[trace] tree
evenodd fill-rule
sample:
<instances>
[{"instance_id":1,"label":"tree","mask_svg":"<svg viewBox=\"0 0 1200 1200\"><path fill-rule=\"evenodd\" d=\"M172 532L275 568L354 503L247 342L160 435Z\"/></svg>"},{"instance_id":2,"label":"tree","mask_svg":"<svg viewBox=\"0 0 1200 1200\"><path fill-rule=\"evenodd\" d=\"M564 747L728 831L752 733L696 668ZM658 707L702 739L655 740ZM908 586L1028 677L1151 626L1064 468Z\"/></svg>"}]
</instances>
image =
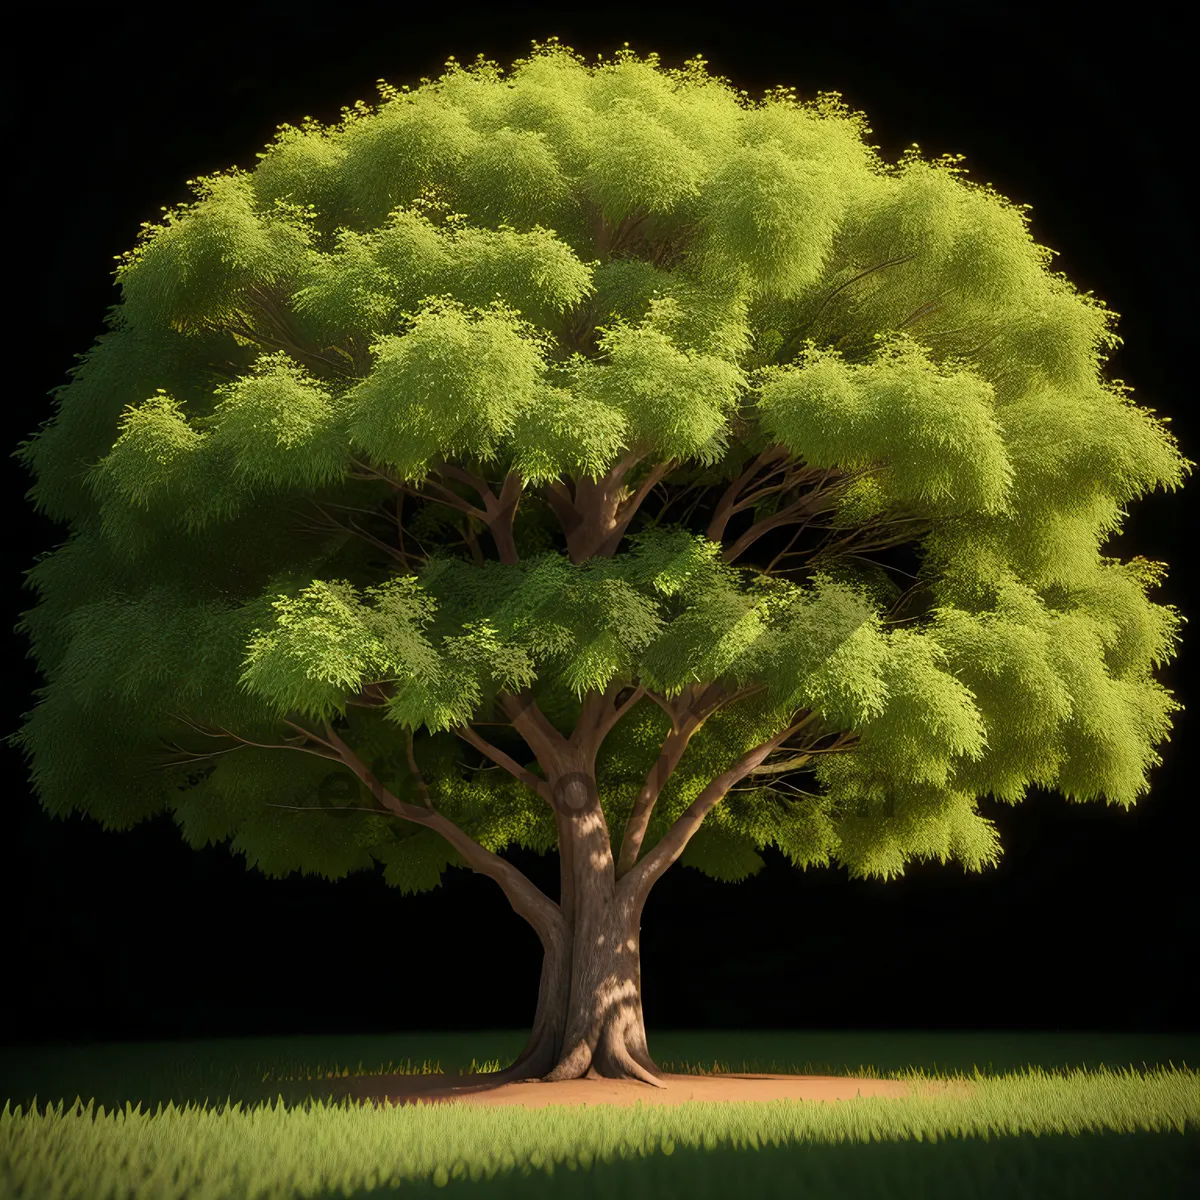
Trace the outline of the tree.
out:
<instances>
[{"instance_id":1,"label":"tree","mask_svg":"<svg viewBox=\"0 0 1200 1200\"><path fill-rule=\"evenodd\" d=\"M648 892L676 860L730 882L759 870L768 844L799 866L838 864L853 878L896 877L913 857L995 866L1002 848L978 800L1017 804L1032 783L1076 800L1134 805L1179 706L1151 672L1171 658L1183 616L1147 598L1166 565L1099 554L1132 500L1191 471L1165 424L1101 374L1115 314L1053 272L1020 207L965 179L960 156L886 164L836 92L802 103L782 87L753 102L695 59L672 71L625 51L591 69L554 39L504 73L485 59L348 110L337 125L282 126L256 166L189 181L195 195L118 258L122 299L38 432L15 452L37 477L29 498L71 534L26 573L41 599L21 620L46 684L18 734L42 807L54 817L79 810L118 830L168 810L192 847L225 841L268 876L318 871L332 880L383 863L385 882L409 893L434 888L452 864L488 875L543 942L544 957L532 1034L506 1079L606 1076L658 1081L642 1019L638 930ZM560 898L553 902L499 853L509 845L560 852Z\"/></svg>"}]
</instances>

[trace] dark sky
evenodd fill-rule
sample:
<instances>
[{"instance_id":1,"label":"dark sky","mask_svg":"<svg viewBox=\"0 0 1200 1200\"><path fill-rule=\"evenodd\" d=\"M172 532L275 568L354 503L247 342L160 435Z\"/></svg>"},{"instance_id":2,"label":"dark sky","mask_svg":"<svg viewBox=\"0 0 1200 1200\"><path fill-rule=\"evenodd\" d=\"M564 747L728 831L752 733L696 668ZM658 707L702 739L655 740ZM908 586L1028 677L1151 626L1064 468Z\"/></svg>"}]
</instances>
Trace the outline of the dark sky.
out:
<instances>
[{"instance_id":1,"label":"dark sky","mask_svg":"<svg viewBox=\"0 0 1200 1200\"><path fill-rule=\"evenodd\" d=\"M234 164L250 166L278 124L311 115L327 122L358 98L374 103L377 77L397 86L440 74L450 54L466 65L481 51L505 65L554 33L593 62L626 42L675 66L697 54L757 99L764 88L791 83L805 99L830 88L868 115L875 141L891 159L914 141L929 155L961 151L973 176L1032 209L1035 238L1061 252L1053 264L1122 315L1111 374L1134 387L1136 400L1171 416L1185 453L1198 458L1185 356L1194 339L1195 226L1185 210L1181 141L1184 64L1179 34L1143 6L1125 6L1119 26L1092 26L1045 5L988 14L971 5L809 6L728 6L739 19L692 16L686 26L647 5L548 19L527 8L415 27L400 6L343 4L314 13L250 3L189 10L185 32L168 32L154 11L62 17L52 6L32 6L6 104L10 281L23 289L6 365L6 424L11 448L52 411L49 395L101 330L105 307L117 301L112 257L133 245L140 223L189 198L183 181ZM797 871L771 849L764 872L740 885L723 885L677 865L653 892L643 920L643 978L648 1028L974 1029L1196 1031L1200 998L1184 967L1197 942L1195 782L1189 761L1196 717L1181 712L1150 792L1131 812L1035 792L1018 809L983 802L1006 847L1001 866L978 877L956 865L914 864L894 883L850 881L840 869ZM166 815L126 833L106 833L92 820L51 821L36 804L21 755L1 746L8 813L3 1038L19 1041L156 1039L189 1036L526 1027L533 1015L541 948L489 879L452 870L442 890L407 898L384 885L381 871L331 883L318 877L266 880L221 846L193 853ZM1165 559L1174 569L1157 599L1197 612L1185 546L1200 484L1140 501L1110 553ZM11 627L33 600L21 572L65 536L23 498L31 480L12 459L2 475L12 516L4 566ZM39 682L21 635L9 635L4 733L16 730ZM1187 706L1196 655L1187 628L1181 656L1162 677ZM539 885L556 895L557 860L508 851Z\"/></svg>"}]
</instances>

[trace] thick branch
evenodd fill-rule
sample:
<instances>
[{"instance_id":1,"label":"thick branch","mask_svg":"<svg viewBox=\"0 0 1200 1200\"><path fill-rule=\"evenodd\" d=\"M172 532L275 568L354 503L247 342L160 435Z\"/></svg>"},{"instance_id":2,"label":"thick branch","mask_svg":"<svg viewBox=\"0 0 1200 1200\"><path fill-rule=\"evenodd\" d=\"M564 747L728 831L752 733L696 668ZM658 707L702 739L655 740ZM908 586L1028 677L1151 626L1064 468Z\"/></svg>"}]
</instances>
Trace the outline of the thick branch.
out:
<instances>
[{"instance_id":1,"label":"thick branch","mask_svg":"<svg viewBox=\"0 0 1200 1200\"><path fill-rule=\"evenodd\" d=\"M486 525L496 545L500 563L514 563L518 561L513 535L513 527L519 501L525 483L517 471L508 471L498 497L494 494L487 481L458 466L441 461L434 469L437 473L465 484L478 492L485 505L485 511L481 513L476 508L471 514Z\"/></svg>"},{"instance_id":2,"label":"thick branch","mask_svg":"<svg viewBox=\"0 0 1200 1200\"><path fill-rule=\"evenodd\" d=\"M719 500L706 534L707 540L717 542L722 540L726 524L734 511L734 506L741 491L762 467L789 458L790 452L783 444L776 443L766 448L748 463L742 474L732 481Z\"/></svg>"},{"instance_id":3,"label":"thick branch","mask_svg":"<svg viewBox=\"0 0 1200 1200\"><path fill-rule=\"evenodd\" d=\"M632 495L625 494L613 516L610 533L595 551L595 556L606 557L613 556L630 523L639 510L645 498L651 491L673 467L674 459L655 466Z\"/></svg>"},{"instance_id":4,"label":"thick branch","mask_svg":"<svg viewBox=\"0 0 1200 1200\"><path fill-rule=\"evenodd\" d=\"M664 741L661 753L640 791L626 824L616 867L616 878L620 880L636 863L652 813L663 788L677 767L691 738L712 713L764 689L766 684L752 685L730 695L720 683L713 682L697 697L698 685L691 685L672 703L654 693L649 693L671 717L672 729Z\"/></svg>"},{"instance_id":5,"label":"thick branch","mask_svg":"<svg viewBox=\"0 0 1200 1200\"><path fill-rule=\"evenodd\" d=\"M574 497L558 480L545 486L545 498L557 516L565 536L571 562L578 563L603 553L610 557L645 496L671 468L672 462L656 465L647 486L645 482L634 497L627 497L623 484L626 473L647 455L646 449L636 448L630 450L598 480L582 477L575 481Z\"/></svg>"},{"instance_id":6,"label":"thick branch","mask_svg":"<svg viewBox=\"0 0 1200 1200\"><path fill-rule=\"evenodd\" d=\"M672 718L672 729L664 741L661 752L637 797L625 827L615 869L616 880L620 880L635 864L655 804L663 788L678 764L692 736L700 727L707 716L725 697L724 689L715 682L708 687L700 698L696 699L697 685L687 687L673 703L658 696L654 697Z\"/></svg>"},{"instance_id":7,"label":"thick branch","mask_svg":"<svg viewBox=\"0 0 1200 1200\"><path fill-rule=\"evenodd\" d=\"M569 748L569 742L553 725L542 711L530 691L526 689L517 695L503 691L498 698L512 725L525 740L540 763L550 762L556 755Z\"/></svg>"},{"instance_id":8,"label":"thick branch","mask_svg":"<svg viewBox=\"0 0 1200 1200\"><path fill-rule=\"evenodd\" d=\"M635 706L647 692L646 687L640 685L633 689L630 695L619 705L615 703L615 696L620 694L618 690L614 695L612 708L601 716L595 731L598 743L602 743L615 724ZM604 696L608 697L609 691Z\"/></svg>"},{"instance_id":9,"label":"thick branch","mask_svg":"<svg viewBox=\"0 0 1200 1200\"><path fill-rule=\"evenodd\" d=\"M358 756L338 735L327 720L324 727L328 743L334 746L345 764L366 784L377 801L388 811L438 833L452 845L472 869L493 879L501 887L515 912L524 917L536 930L557 929L559 933L566 933L565 921L559 907L541 892L523 873L499 856L487 850L436 810L407 804L383 787Z\"/></svg>"},{"instance_id":10,"label":"thick branch","mask_svg":"<svg viewBox=\"0 0 1200 1200\"><path fill-rule=\"evenodd\" d=\"M619 885L638 900L643 901L654 883L681 854L709 811L720 801L731 787L742 780L793 734L817 719L818 714L809 712L801 719L743 755L725 771L707 785L696 799L673 824L667 833L642 861L628 871ZM844 740L848 741L852 735L845 735Z\"/></svg>"}]
</instances>

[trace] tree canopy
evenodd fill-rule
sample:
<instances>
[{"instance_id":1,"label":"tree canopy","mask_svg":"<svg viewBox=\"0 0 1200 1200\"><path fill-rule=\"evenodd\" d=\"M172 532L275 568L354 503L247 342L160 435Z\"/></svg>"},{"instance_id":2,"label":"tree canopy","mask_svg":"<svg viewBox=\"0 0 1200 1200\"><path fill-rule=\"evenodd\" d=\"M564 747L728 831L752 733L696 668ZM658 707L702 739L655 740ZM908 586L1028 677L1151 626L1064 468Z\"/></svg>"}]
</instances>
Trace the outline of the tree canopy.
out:
<instances>
[{"instance_id":1,"label":"tree canopy","mask_svg":"<svg viewBox=\"0 0 1200 1200\"><path fill-rule=\"evenodd\" d=\"M953 859L974 872L997 862L1002 848L978 801L1020 802L1031 785L1128 808L1143 794L1178 705L1152 672L1172 657L1183 615L1148 598L1166 565L1100 553L1134 500L1191 470L1161 418L1104 375L1116 314L1053 271L1022 207L967 179L960 155L926 162L916 146L888 164L835 92L805 103L783 87L754 102L695 59L672 71L625 51L591 68L553 39L505 72L486 60L346 110L337 124L284 125L254 165L189 181L194 193L118 260L122 301L55 399L56 411L16 453L37 478L28 498L70 534L26 573L40 600L20 622L46 684L18 734L47 813L82 812L117 830L169 811L190 846L224 842L269 876L316 872L332 879L382 863L388 885L427 891L464 858L439 832L386 811L315 731L327 722L398 798L432 806L485 850L555 848L559 835L538 762L504 716L515 696L569 735L591 695L631 697L598 748L595 779L617 859L636 808L648 856L717 776L806 711L805 735L707 805L672 855L720 880L756 873L770 844L797 866L838 864L856 878L897 876L912 858ZM919 552L918 576L903 582L872 554L905 544ZM680 702L704 717L664 758ZM607 520L599 535L581 513L598 494Z\"/></svg>"}]
</instances>

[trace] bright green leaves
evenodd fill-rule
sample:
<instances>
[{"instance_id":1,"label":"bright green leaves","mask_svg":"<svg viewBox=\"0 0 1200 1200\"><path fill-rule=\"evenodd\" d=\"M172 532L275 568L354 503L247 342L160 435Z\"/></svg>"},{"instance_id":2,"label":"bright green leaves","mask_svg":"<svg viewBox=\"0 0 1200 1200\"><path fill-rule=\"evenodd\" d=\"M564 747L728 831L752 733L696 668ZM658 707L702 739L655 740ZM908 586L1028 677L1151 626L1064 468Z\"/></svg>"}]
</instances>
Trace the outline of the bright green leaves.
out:
<instances>
[{"instance_id":1,"label":"bright green leaves","mask_svg":"<svg viewBox=\"0 0 1200 1200\"><path fill-rule=\"evenodd\" d=\"M665 213L698 194L705 163L701 155L646 111L639 101L628 98L614 99L604 114L605 120L593 122L590 157L581 185L582 192L597 203L606 220L614 225L637 212Z\"/></svg>"},{"instance_id":2,"label":"bright green leaves","mask_svg":"<svg viewBox=\"0 0 1200 1200\"><path fill-rule=\"evenodd\" d=\"M310 258L304 277L304 283L292 296L293 305L311 334L324 340L339 339L349 330L381 332L392 324L408 291L418 291L422 272L416 263L412 276L399 276L379 264L377 250L378 236L341 229L336 236L337 247L334 253L326 255L314 253ZM392 232L394 245L407 230L402 226ZM418 255L410 252L406 257L416 259ZM430 229L430 238L438 236Z\"/></svg>"},{"instance_id":3,"label":"bright green leaves","mask_svg":"<svg viewBox=\"0 0 1200 1200\"><path fill-rule=\"evenodd\" d=\"M712 182L707 206L705 232L698 249L699 266L705 277L743 278L756 291L770 291L787 298L797 295L820 279L842 213L843 199L837 183L820 162L799 161L776 143L738 147Z\"/></svg>"},{"instance_id":4,"label":"bright green leaves","mask_svg":"<svg viewBox=\"0 0 1200 1200\"><path fill-rule=\"evenodd\" d=\"M466 625L467 633L458 637L446 637L443 642L444 655L436 675L418 677L401 685L397 693L384 708L388 718L400 726L414 730L424 725L433 733L467 724L477 715L484 699L481 680L494 692L502 687L520 688L535 678L527 656L521 648L500 641L487 621Z\"/></svg>"},{"instance_id":5,"label":"bright green leaves","mask_svg":"<svg viewBox=\"0 0 1200 1200\"><path fill-rule=\"evenodd\" d=\"M940 282L953 295L957 318L978 321L985 328L997 311L1012 310L1014 298L1042 289L1052 252L1034 242L1028 225L1027 206L1016 206L990 188L965 183L956 168L948 165L942 170L943 190L938 206L931 210L934 220L948 220L949 245L944 247L938 264ZM929 164L917 167L915 159L912 169L929 178Z\"/></svg>"},{"instance_id":6,"label":"bright green leaves","mask_svg":"<svg viewBox=\"0 0 1200 1200\"><path fill-rule=\"evenodd\" d=\"M472 322L459 304L445 299L434 302L413 318L413 329L403 337L387 337L377 344L375 364L369 376L348 394L350 441L377 461L393 465L408 479L426 476L431 458L461 454L493 458L499 440L509 433L518 414L525 409L538 383L544 360L544 349L527 334L513 312L499 302Z\"/></svg>"},{"instance_id":7,"label":"bright green leaves","mask_svg":"<svg viewBox=\"0 0 1200 1200\"><path fill-rule=\"evenodd\" d=\"M961 756L979 759L986 747L984 728L971 691L949 670L947 657L930 635L901 628L889 633L887 655L882 662L881 681L887 693L887 705L874 717L857 727L863 740L854 758L861 763L887 763L884 773L894 773L903 763L902 774L908 780L942 786L947 782L953 760Z\"/></svg>"},{"instance_id":8,"label":"bright green leaves","mask_svg":"<svg viewBox=\"0 0 1200 1200\"><path fill-rule=\"evenodd\" d=\"M393 211L383 227L368 233L338 230L334 253L310 253L302 283L292 300L311 336L336 343L349 332L372 337L397 332L402 315L434 295L451 296L465 305L485 307L499 295L526 317L545 322L577 304L591 288L591 272L565 243L539 225L525 232L471 228L439 230L425 214L413 208Z\"/></svg>"},{"instance_id":9,"label":"bright green leaves","mask_svg":"<svg viewBox=\"0 0 1200 1200\"><path fill-rule=\"evenodd\" d=\"M1128 808L1149 789L1148 768L1162 761L1152 747L1170 734L1170 713L1181 707L1161 685L1149 678L1111 678L1104 664L1104 644L1112 629L1082 608L1062 612L1055 622L1055 637L1049 649L1055 666L1073 700L1070 718L1057 731L1055 750L1060 760L1055 785L1062 794L1075 801L1097 800L1102 794L1108 803Z\"/></svg>"},{"instance_id":10,"label":"bright green leaves","mask_svg":"<svg viewBox=\"0 0 1200 1200\"><path fill-rule=\"evenodd\" d=\"M426 295L440 290L448 272L448 243L427 216L417 210L401 209L392 213L384 226L367 234L339 228L333 253L312 252L306 263L302 286L295 291L291 301L310 331L324 340L338 341L349 331L372 334L394 331L400 311L418 304Z\"/></svg>"},{"instance_id":11,"label":"bright green leaves","mask_svg":"<svg viewBox=\"0 0 1200 1200\"><path fill-rule=\"evenodd\" d=\"M159 390L158 395L125 412L120 425L120 435L109 454L90 474L90 478L104 481L126 501L147 508L163 497L173 479L181 476L187 462L200 455L204 437L189 425L178 401Z\"/></svg>"},{"instance_id":12,"label":"bright green leaves","mask_svg":"<svg viewBox=\"0 0 1200 1200\"><path fill-rule=\"evenodd\" d=\"M166 225L145 224L144 243L122 256L117 275L122 288L124 312L133 323L162 324L189 333L235 320L239 313L253 304L255 290L287 285L300 272L312 241L305 211L282 201L268 214L256 210L253 185L247 173L235 171L191 181L199 200L168 213Z\"/></svg>"},{"instance_id":13,"label":"bright green leaves","mask_svg":"<svg viewBox=\"0 0 1200 1200\"><path fill-rule=\"evenodd\" d=\"M532 391L531 405L516 417L509 445L513 453L513 467L530 488L553 482L565 476L600 478L619 457L629 439L629 423L622 410L597 398L576 395L567 389L540 384Z\"/></svg>"},{"instance_id":14,"label":"bright green leaves","mask_svg":"<svg viewBox=\"0 0 1200 1200\"><path fill-rule=\"evenodd\" d=\"M111 449L122 412L164 387L168 394L189 399L202 397L211 389L198 374L198 367L216 351L216 335L186 337L166 327L130 327L119 307L112 308L108 318L109 332L103 333L71 372L72 380L56 389L58 410L16 454L37 476L29 495L40 511L57 521L83 520L95 509L95 500L85 481L83 472Z\"/></svg>"},{"instance_id":15,"label":"bright green leaves","mask_svg":"<svg viewBox=\"0 0 1200 1200\"><path fill-rule=\"evenodd\" d=\"M652 269L637 270L623 262L601 272L599 309L608 307L614 318L601 335L602 364L577 355L553 369L546 379L559 378L566 386L545 382L532 391L532 400L517 419L508 445L514 452L514 465L531 486L569 474L599 478L630 444L652 445L659 457L694 458L708 466L720 461L727 447L727 418L744 392L745 375L734 363L736 347L745 340L744 309L704 300L698 288L685 289L696 303L683 307L676 295L648 296L644 292L654 282ZM633 325L618 310L631 316L642 308Z\"/></svg>"},{"instance_id":16,"label":"bright green leaves","mask_svg":"<svg viewBox=\"0 0 1200 1200\"><path fill-rule=\"evenodd\" d=\"M604 403L623 413L627 423L626 442L649 444L662 459L698 457L706 466L721 460L725 447L723 436L730 411L735 409L745 386L745 375L735 364L716 356L680 351L659 326L659 319L669 321L673 306L670 298L651 303L651 317L636 328L619 321L605 331L600 342L606 359L603 367L577 360L572 389L581 398Z\"/></svg>"},{"instance_id":17,"label":"bright green leaves","mask_svg":"<svg viewBox=\"0 0 1200 1200\"><path fill-rule=\"evenodd\" d=\"M836 352L820 350L811 343L803 367L768 369L757 408L763 428L813 466L850 469L881 463L888 469L876 485L882 497L900 505L915 502L941 511L1003 512L1013 473L996 413L992 386L970 371L945 372L930 361L920 345L901 335L883 347L872 362L851 367Z\"/></svg>"},{"instance_id":18,"label":"bright green leaves","mask_svg":"<svg viewBox=\"0 0 1200 1200\"><path fill-rule=\"evenodd\" d=\"M828 725L839 729L859 729L882 715L891 696L885 676L885 667L890 648L877 616L873 613L858 623L844 640L833 646L818 664L804 675L801 695L804 706L819 712ZM830 615L844 616L839 606Z\"/></svg>"},{"instance_id":19,"label":"bright green leaves","mask_svg":"<svg viewBox=\"0 0 1200 1200\"><path fill-rule=\"evenodd\" d=\"M283 352L259 356L252 373L216 390L221 397L213 418L212 448L220 453L227 445L237 477L251 487L264 485L274 490L296 487L315 488L341 477L345 470L347 453L332 397Z\"/></svg>"},{"instance_id":20,"label":"bright green leaves","mask_svg":"<svg viewBox=\"0 0 1200 1200\"><path fill-rule=\"evenodd\" d=\"M190 424L180 402L163 392L125 411L115 445L87 474L89 485L101 496L106 528L120 530L115 500L154 512L158 519L196 529L237 512L253 492L319 487L343 477L348 454L334 399L285 353L261 354L251 372L215 390L220 399L211 416Z\"/></svg>"},{"instance_id":21,"label":"bright green leaves","mask_svg":"<svg viewBox=\"0 0 1200 1200\"><path fill-rule=\"evenodd\" d=\"M276 616L269 630L256 632L248 648L241 684L267 702L281 716L293 710L324 720L344 711L344 695L355 693L365 682L397 677L414 679L420 686L440 675L439 662L416 626L430 617L430 603L420 593L412 576L395 578L381 587L367 589L367 596L379 599L376 612L363 609L350 583L318 580L295 597L281 596L272 603Z\"/></svg>"},{"instance_id":22,"label":"bright green leaves","mask_svg":"<svg viewBox=\"0 0 1200 1200\"><path fill-rule=\"evenodd\" d=\"M1120 530L1124 516L1123 505L1157 487L1177 488L1194 464L1184 457L1161 419L1129 402L1125 387L1092 378L1085 383L1053 384L1039 374L1021 388L1012 389L996 411L1013 477L1006 512L995 513L988 521L968 521L933 529L926 544L941 572L962 578L973 572L981 581L993 577L999 568L1014 569L1032 586L1073 586L1093 575L1103 539Z\"/></svg>"},{"instance_id":23,"label":"bright green leaves","mask_svg":"<svg viewBox=\"0 0 1200 1200\"><path fill-rule=\"evenodd\" d=\"M433 92L400 95L369 116L349 123L339 142L345 153L342 168L352 227L361 232L381 225L392 210L413 201L429 183L440 185L454 178L458 167L472 154L483 139L471 128L468 117L456 108L440 103Z\"/></svg>"},{"instance_id":24,"label":"bright green leaves","mask_svg":"<svg viewBox=\"0 0 1200 1200\"><path fill-rule=\"evenodd\" d=\"M639 668L645 683L668 696L677 695L687 684L725 678L734 681L734 689L764 683L769 702L782 710L805 702L808 677L818 689L830 657L838 652L873 615L871 607L854 589L818 576L810 593L779 581L758 583L746 592L736 586L736 574L721 566L720 573L687 588L688 605L647 652Z\"/></svg>"},{"instance_id":25,"label":"bright green leaves","mask_svg":"<svg viewBox=\"0 0 1200 1200\"><path fill-rule=\"evenodd\" d=\"M1123 504L1158 487L1177 488L1189 463L1181 455L1164 422L1131 402L1124 387L1092 379L1087 386L1065 387L1043 382L1032 386L1002 406L1001 412L1009 453L1015 469L1014 510L1027 514L1040 508L1084 512L1100 495Z\"/></svg>"},{"instance_id":26,"label":"bright green leaves","mask_svg":"<svg viewBox=\"0 0 1200 1200\"><path fill-rule=\"evenodd\" d=\"M837 848L833 856L851 879L891 879L901 876L909 859L937 859L943 864L952 859L974 873L998 864L1003 849L994 823L976 812L976 798L968 791L939 789L927 784L880 780L867 784L861 765L853 758L830 758L818 764L818 779L851 808L848 814L837 819Z\"/></svg>"},{"instance_id":27,"label":"bright green leaves","mask_svg":"<svg viewBox=\"0 0 1200 1200\"><path fill-rule=\"evenodd\" d=\"M1137 556L1127 563L1105 558L1096 575L1074 591L1075 602L1104 620L1104 654L1106 667L1114 678L1145 678L1152 668L1164 665L1174 657L1179 640L1179 628L1186 620L1174 605L1158 605L1148 599L1146 592L1160 583L1167 573L1167 565Z\"/></svg>"},{"instance_id":28,"label":"bright green leaves","mask_svg":"<svg viewBox=\"0 0 1200 1200\"><path fill-rule=\"evenodd\" d=\"M68 548L30 574L50 597L25 623L51 687L23 732L47 811L85 810L119 828L172 805L191 844L227 838L268 874L315 868L332 878L381 860L388 882L410 892L434 886L456 855L438 838L365 814L284 811L269 805L319 803L329 781L359 787L344 766L272 745L287 714L346 718L348 744L403 766L391 789L412 799L405 732L428 730L418 746L437 807L486 847L555 845L554 820L525 784L492 767L463 778L456 730L498 698L537 685L547 713L566 726L587 694L634 680L674 697L688 684L766 685L704 723L662 794L646 846L729 764L810 708L826 730L859 733L853 754L816 757L820 796L745 784L712 811L683 858L716 878L743 879L773 843L799 865L836 861L859 877L896 875L910 855L953 855L972 870L997 860L995 831L973 811L976 796L1016 802L1032 781L1077 798L1133 803L1177 706L1149 673L1171 656L1182 616L1145 598L1158 567L1100 560L1102 538L1120 528L1124 504L1158 485L1177 487L1189 466L1162 422L1098 377L1114 314L1054 275L1020 208L963 180L953 158L887 167L829 94L804 107L779 90L755 106L693 64L674 74L626 55L591 71L559 48L519 62L507 80L483 67L349 112L338 129L285 127L251 174L235 170L193 182L198 199L147 230L117 271L125 300L63 396L57 419L22 449L45 512L76 523ZM642 473L675 459L669 484L734 478L741 452L777 440L810 465L856 472L833 515L841 531L915 515L924 525L922 580L937 602L932 624L890 633L882 616L895 594L859 586L846 558L800 587L723 564L720 548L685 530L631 525L630 551L575 565L555 549L542 484L597 478L636 447ZM377 505L375 480L344 478L351 453L422 483L437 460L502 460L525 481L514 537L519 563L474 565L445 553L461 518L432 491L408 527L429 564L376 588L378 544L335 529L309 554L288 519L292 497ZM606 810L619 819L659 757L667 716L647 698L614 728L599 760ZM153 776L143 761L175 715L228 729L254 744ZM367 682L392 684L393 698L364 724L346 702ZM196 731L179 733L197 754L213 747Z\"/></svg>"},{"instance_id":29,"label":"bright green leaves","mask_svg":"<svg viewBox=\"0 0 1200 1200\"><path fill-rule=\"evenodd\" d=\"M1081 294L1060 274L1045 274L1037 287L1015 298L1010 310L1002 311L1003 325L998 337L978 356L993 377L1014 369L1027 380L1043 378L1054 386L1083 388L1095 382L1098 353L1121 342L1110 330L1115 315L1106 310L1102 302L1087 294Z\"/></svg>"},{"instance_id":30,"label":"bright green leaves","mask_svg":"<svg viewBox=\"0 0 1200 1200\"><path fill-rule=\"evenodd\" d=\"M398 685L385 710L389 720L412 730L424 726L435 732L466 723L502 689L514 694L537 682L546 669L580 701L589 691L603 691L613 678L639 676L647 685L676 696L687 683L728 676L767 680L776 706L796 694L800 679L815 672L814 687L821 687L819 669L871 613L850 588L825 581L812 601L788 585L737 590L737 573L715 561L715 547L680 532L651 530L639 537L635 553L576 566L554 553L509 568L495 564L486 572L459 560L439 559L420 579L406 575L367 592L375 607L360 604L350 584L319 581L295 595L274 600L275 618L269 628L256 630L247 652L241 683L282 715L294 709L323 719L343 710L343 698L370 682L389 680ZM674 614L663 610L647 591L685 599ZM419 630L437 615L437 624L428 636Z\"/></svg>"},{"instance_id":31,"label":"bright green leaves","mask_svg":"<svg viewBox=\"0 0 1200 1200\"><path fill-rule=\"evenodd\" d=\"M931 637L901 628L888 634L886 652L878 663L880 693L887 701L855 726L861 739L853 754L818 757L813 773L826 794L837 836L834 858L855 878L900 876L907 858L953 857L975 872L999 860L999 842L991 823L974 813L974 794L957 787L957 766L964 760L979 761L987 750L986 729L972 692L950 670L948 657Z\"/></svg>"},{"instance_id":32,"label":"bright green leaves","mask_svg":"<svg viewBox=\"0 0 1200 1200\"><path fill-rule=\"evenodd\" d=\"M195 530L235 513L244 499L230 473L229 455L213 451L206 436L190 426L178 400L160 391L155 397L127 410L120 423L121 434L107 455L88 469L84 479L100 501L102 524L114 546L127 556L145 552L147 531L132 515L138 507L151 515L153 525L176 524Z\"/></svg>"},{"instance_id":33,"label":"bright green leaves","mask_svg":"<svg viewBox=\"0 0 1200 1200\"><path fill-rule=\"evenodd\" d=\"M341 215L345 152L335 136L309 118L300 130L284 123L267 151L255 154L260 161L253 173L254 193L262 206L269 207L278 199L306 206L310 205L320 214Z\"/></svg>"},{"instance_id":34,"label":"bright green leaves","mask_svg":"<svg viewBox=\"0 0 1200 1200\"><path fill-rule=\"evenodd\" d=\"M487 665L486 693L491 700L501 680L508 678L518 687L533 682L525 663L535 664L540 671L553 661L556 680L578 698L591 689L604 690L615 674L631 672L639 655L661 630L662 622L653 599L641 594L620 563L602 559L577 567L557 553L541 555L515 567L493 566L484 580L478 569L457 561L442 561L436 573L424 573L426 584L438 597L443 610L465 625L486 620L495 637L477 638L461 661Z\"/></svg>"},{"instance_id":35,"label":"bright green leaves","mask_svg":"<svg viewBox=\"0 0 1200 1200\"><path fill-rule=\"evenodd\" d=\"M971 691L983 720L989 753L981 759L959 762L956 779L980 795L988 793L1010 804L1021 800L1030 780L1050 787L1057 764L1050 745L1057 729L1073 712L1071 693L1056 668L1051 648L1056 632L1054 615L1036 594L1006 571L996 582L998 598L992 609L977 614L949 606L938 608L935 635L939 646L947 653L954 675Z\"/></svg>"},{"instance_id":36,"label":"bright green leaves","mask_svg":"<svg viewBox=\"0 0 1200 1200\"><path fill-rule=\"evenodd\" d=\"M562 313L575 307L593 289L592 272L554 232L537 225L523 233L506 227L499 230L460 228L448 235L447 258L448 266L442 289L467 305L484 307L500 296L527 319L546 325L556 320Z\"/></svg>"},{"instance_id":37,"label":"bright green leaves","mask_svg":"<svg viewBox=\"0 0 1200 1200\"><path fill-rule=\"evenodd\" d=\"M509 223L518 228L527 228L543 218L547 210L566 204L570 193L569 182L563 174L545 133L539 131L502 128L491 133L465 162L461 175L461 189L467 204L478 221L487 224Z\"/></svg>"}]
</instances>

